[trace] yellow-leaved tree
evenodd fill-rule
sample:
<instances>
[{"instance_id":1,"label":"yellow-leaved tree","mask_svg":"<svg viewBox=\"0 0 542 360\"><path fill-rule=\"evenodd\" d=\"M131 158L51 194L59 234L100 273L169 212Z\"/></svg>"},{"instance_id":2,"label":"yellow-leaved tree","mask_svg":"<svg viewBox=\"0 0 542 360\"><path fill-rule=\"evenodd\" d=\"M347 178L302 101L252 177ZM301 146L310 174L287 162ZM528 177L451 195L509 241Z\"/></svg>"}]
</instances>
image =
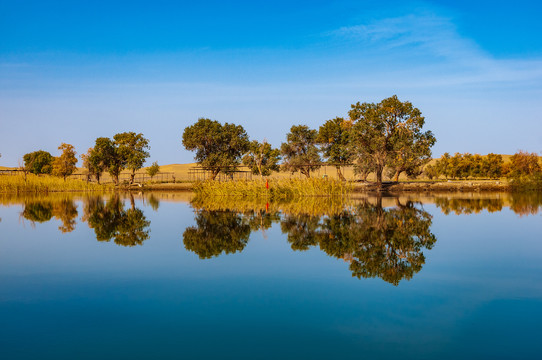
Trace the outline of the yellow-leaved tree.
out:
<instances>
[{"instance_id":1,"label":"yellow-leaved tree","mask_svg":"<svg viewBox=\"0 0 542 360\"><path fill-rule=\"evenodd\" d=\"M63 177L65 182L67 176L71 175L76 169L77 158L76 157L76 153L73 146L70 144L63 143L57 148L62 151L60 156L55 158L53 162L53 175Z\"/></svg>"}]
</instances>

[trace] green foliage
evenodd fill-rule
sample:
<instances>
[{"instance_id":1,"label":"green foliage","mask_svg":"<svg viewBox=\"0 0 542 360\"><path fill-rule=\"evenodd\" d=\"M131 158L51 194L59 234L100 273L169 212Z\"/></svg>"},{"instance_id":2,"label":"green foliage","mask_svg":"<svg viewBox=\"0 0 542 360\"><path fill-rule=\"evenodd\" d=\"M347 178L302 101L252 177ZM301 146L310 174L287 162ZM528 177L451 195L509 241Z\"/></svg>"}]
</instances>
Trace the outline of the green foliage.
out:
<instances>
[{"instance_id":1,"label":"green foliage","mask_svg":"<svg viewBox=\"0 0 542 360\"><path fill-rule=\"evenodd\" d=\"M65 182L67 176L71 175L76 169L77 158L76 157L76 153L73 146L70 144L63 143L57 148L62 151L60 156L55 158L53 162L53 175L63 177Z\"/></svg>"},{"instance_id":2,"label":"green foliage","mask_svg":"<svg viewBox=\"0 0 542 360\"><path fill-rule=\"evenodd\" d=\"M115 195L105 203L100 197L90 198L87 202L84 209L85 214L84 217L87 221L90 227L94 229L98 241L110 241L112 238L116 244L122 246L130 246L142 245L144 241L149 238L149 231L150 221L147 220L143 212L135 206L133 198L131 196L131 208L125 210L124 205L119 196Z\"/></svg>"},{"instance_id":3,"label":"green foliage","mask_svg":"<svg viewBox=\"0 0 542 360\"><path fill-rule=\"evenodd\" d=\"M334 164L336 166L339 179L345 180L344 176L341 171L341 166L345 166L349 164L353 161L354 155L350 142L352 122L339 117L334 118L336 119L327 120L319 129L317 138L317 142L320 144L322 152L328 163Z\"/></svg>"},{"instance_id":4,"label":"green foliage","mask_svg":"<svg viewBox=\"0 0 542 360\"><path fill-rule=\"evenodd\" d=\"M146 169L147 174L152 178L159 173L160 169L160 167L156 161L154 162L153 162L151 166Z\"/></svg>"},{"instance_id":5,"label":"green foliage","mask_svg":"<svg viewBox=\"0 0 542 360\"><path fill-rule=\"evenodd\" d=\"M280 151L277 149L273 149L271 145L265 141L262 144L257 141L252 141L249 146L248 152L242 159L244 165L250 168L253 174L259 174L260 176L266 176L270 175L272 171L279 171Z\"/></svg>"},{"instance_id":6,"label":"green foliage","mask_svg":"<svg viewBox=\"0 0 542 360\"><path fill-rule=\"evenodd\" d=\"M114 135L114 143L116 147L116 155L120 158L119 162L123 164L123 168L131 170L130 184L133 184L136 171L142 168L146 159L150 156L147 150L150 149L149 142L141 133L137 134L134 132L125 132Z\"/></svg>"},{"instance_id":7,"label":"green foliage","mask_svg":"<svg viewBox=\"0 0 542 360\"><path fill-rule=\"evenodd\" d=\"M226 123L223 125L216 121L204 118L200 118L196 123L184 129L182 140L183 145L187 150L196 151L195 159L199 165L210 168L214 180L220 171L226 172L234 170L239 166L242 156L249 148L249 141L248 136L242 126L233 124Z\"/></svg>"},{"instance_id":8,"label":"green foliage","mask_svg":"<svg viewBox=\"0 0 542 360\"><path fill-rule=\"evenodd\" d=\"M123 161L117 152L114 142L110 139L106 137L100 137L95 140L95 145L90 154L88 159L93 173L99 184L100 178L102 173L107 170L117 185L118 183L118 177L125 165Z\"/></svg>"},{"instance_id":9,"label":"green foliage","mask_svg":"<svg viewBox=\"0 0 542 360\"><path fill-rule=\"evenodd\" d=\"M196 214L196 226L186 228L183 234L183 242L186 249L195 253L202 259L206 259L214 257L224 253L228 254L242 251L248 242L251 231L250 225L244 221L242 215L231 211L213 211L199 210Z\"/></svg>"},{"instance_id":10,"label":"green foliage","mask_svg":"<svg viewBox=\"0 0 542 360\"><path fill-rule=\"evenodd\" d=\"M309 127L304 125L295 125L291 127L290 131L287 135L287 142L281 144L281 151L284 160L283 167L286 171L294 172L299 171L308 178L310 178L310 173L318 169L321 165L321 161L318 149L316 145L317 134L316 130L309 129Z\"/></svg>"},{"instance_id":11,"label":"green foliage","mask_svg":"<svg viewBox=\"0 0 542 360\"><path fill-rule=\"evenodd\" d=\"M400 172L409 170L411 172L425 162L430 155L430 148L435 142L433 135L429 132L421 133L425 120L420 111L409 102L401 102L395 95L378 103L357 103L352 105L349 114L350 118L354 123L352 137L352 145L357 157L370 166L376 174L378 184L381 185L383 168L388 165Z\"/></svg>"},{"instance_id":12,"label":"green foliage","mask_svg":"<svg viewBox=\"0 0 542 360\"><path fill-rule=\"evenodd\" d=\"M193 251L202 258L209 258L225 253L235 253L244 249L250 237L251 230L268 229L272 222L280 222L281 231L287 235L287 239L293 250L304 251L317 246L329 255L347 261L353 276L360 278L378 277L396 286L402 279L410 279L420 270L425 262L424 250L432 248L437 239L430 229L432 221L430 214L415 207L413 203L401 204L397 199L397 206L393 208L383 208L380 197L375 204L364 202L356 206L343 204L340 209L328 208L331 212L322 215L310 211L311 208L322 208L318 205L306 206L300 211L289 212L290 205L272 202L265 203L255 202L251 211L249 202L242 211L237 201L229 203L234 207L229 209L227 203L216 204L215 199L202 197L194 199L192 203L196 209L196 226L187 229L182 236L186 249ZM328 199L310 199L328 205Z\"/></svg>"},{"instance_id":13,"label":"green foliage","mask_svg":"<svg viewBox=\"0 0 542 360\"><path fill-rule=\"evenodd\" d=\"M32 152L24 155L23 158L24 164L24 168L31 173L36 174L51 174L52 170L53 157L50 153L42 150Z\"/></svg>"}]
</instances>

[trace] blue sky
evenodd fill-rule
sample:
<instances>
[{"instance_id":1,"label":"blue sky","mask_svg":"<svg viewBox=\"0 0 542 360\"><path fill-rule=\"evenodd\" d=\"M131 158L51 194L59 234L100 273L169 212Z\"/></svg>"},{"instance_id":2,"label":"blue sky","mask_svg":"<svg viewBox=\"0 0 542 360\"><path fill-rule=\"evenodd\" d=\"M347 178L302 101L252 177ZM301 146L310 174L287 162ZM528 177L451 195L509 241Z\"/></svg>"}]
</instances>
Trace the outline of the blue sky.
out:
<instances>
[{"instance_id":1,"label":"blue sky","mask_svg":"<svg viewBox=\"0 0 542 360\"><path fill-rule=\"evenodd\" d=\"M0 1L0 165L15 166L25 153L40 149L56 154L60 142L72 143L80 154L93 145L95 138L125 131L142 132L151 142L151 159L163 164L192 162L193 154L182 149L182 130L202 116L243 125L252 138L280 145L292 124L305 124L317 129L326 119L346 115L350 105L358 101L377 101L394 94L418 107L426 117L426 127L436 134L435 157L445 152L512 153L520 149L542 152L542 24L542 6L536 1L361 1L259 2L255 1L145 2L4 1Z\"/></svg>"}]
</instances>

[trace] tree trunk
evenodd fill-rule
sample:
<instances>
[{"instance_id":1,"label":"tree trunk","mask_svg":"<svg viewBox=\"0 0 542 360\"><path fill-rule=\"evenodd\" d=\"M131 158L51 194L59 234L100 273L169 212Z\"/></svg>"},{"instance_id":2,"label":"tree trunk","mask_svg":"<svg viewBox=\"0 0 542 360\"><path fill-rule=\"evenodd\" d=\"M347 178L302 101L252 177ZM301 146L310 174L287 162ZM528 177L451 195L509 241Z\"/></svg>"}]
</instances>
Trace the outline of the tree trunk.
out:
<instances>
[{"instance_id":1,"label":"tree trunk","mask_svg":"<svg viewBox=\"0 0 542 360\"><path fill-rule=\"evenodd\" d=\"M379 166L377 166L376 171L377 185L379 190L381 190L382 186L382 177L383 167Z\"/></svg>"},{"instance_id":2,"label":"tree trunk","mask_svg":"<svg viewBox=\"0 0 542 360\"><path fill-rule=\"evenodd\" d=\"M130 184L131 186L134 182L135 174L135 170L132 170L132 172L130 176Z\"/></svg>"},{"instance_id":3,"label":"tree trunk","mask_svg":"<svg viewBox=\"0 0 542 360\"><path fill-rule=\"evenodd\" d=\"M343 174L342 174L340 166L338 166L336 167L337 171L337 174L340 180L342 181L346 181L346 180Z\"/></svg>"},{"instance_id":4,"label":"tree trunk","mask_svg":"<svg viewBox=\"0 0 542 360\"><path fill-rule=\"evenodd\" d=\"M400 173L402 172L401 170L397 170L394 176L393 180L394 182L398 182L399 180Z\"/></svg>"},{"instance_id":5,"label":"tree trunk","mask_svg":"<svg viewBox=\"0 0 542 360\"><path fill-rule=\"evenodd\" d=\"M217 175L219 174L220 170L216 171L217 170L213 170L211 173L211 180L215 180Z\"/></svg>"}]
</instances>

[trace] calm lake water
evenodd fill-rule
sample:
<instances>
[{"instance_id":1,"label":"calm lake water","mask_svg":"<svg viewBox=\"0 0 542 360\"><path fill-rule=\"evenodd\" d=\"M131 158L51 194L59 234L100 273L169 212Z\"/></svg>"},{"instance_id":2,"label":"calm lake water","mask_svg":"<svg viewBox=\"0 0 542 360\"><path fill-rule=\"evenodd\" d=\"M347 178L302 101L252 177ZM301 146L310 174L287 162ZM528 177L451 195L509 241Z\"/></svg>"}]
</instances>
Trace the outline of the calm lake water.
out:
<instances>
[{"instance_id":1,"label":"calm lake water","mask_svg":"<svg viewBox=\"0 0 542 360\"><path fill-rule=\"evenodd\" d=\"M155 193L96 197L58 194L45 197L0 196L0 353L1 359L128 359L151 358L197 359L333 359L338 357L377 359L541 359L542 348L542 195L475 194L386 196L382 197L361 196L350 199L305 199L293 202L235 201L224 199L201 200L183 193Z\"/></svg>"}]
</instances>

